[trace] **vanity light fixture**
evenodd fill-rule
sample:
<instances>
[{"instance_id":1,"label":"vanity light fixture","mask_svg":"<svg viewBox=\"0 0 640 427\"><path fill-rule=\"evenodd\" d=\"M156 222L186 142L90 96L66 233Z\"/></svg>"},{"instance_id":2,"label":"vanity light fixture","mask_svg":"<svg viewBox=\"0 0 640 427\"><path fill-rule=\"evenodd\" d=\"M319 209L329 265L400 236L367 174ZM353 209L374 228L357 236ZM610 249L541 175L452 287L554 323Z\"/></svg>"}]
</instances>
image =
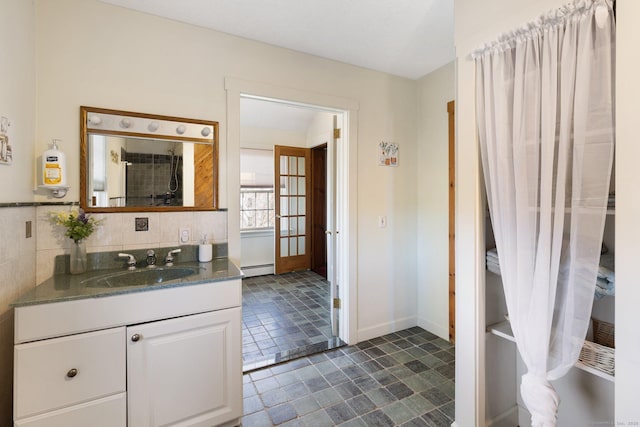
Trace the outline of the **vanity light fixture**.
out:
<instances>
[{"instance_id":1,"label":"vanity light fixture","mask_svg":"<svg viewBox=\"0 0 640 427\"><path fill-rule=\"evenodd\" d=\"M159 123L155 121L151 121L148 126L148 130L151 132L153 132L157 131L159 127Z\"/></svg>"},{"instance_id":2,"label":"vanity light fixture","mask_svg":"<svg viewBox=\"0 0 640 427\"><path fill-rule=\"evenodd\" d=\"M180 136L181 135L185 133L186 129L185 125L179 125L176 129L176 134L177 132Z\"/></svg>"}]
</instances>

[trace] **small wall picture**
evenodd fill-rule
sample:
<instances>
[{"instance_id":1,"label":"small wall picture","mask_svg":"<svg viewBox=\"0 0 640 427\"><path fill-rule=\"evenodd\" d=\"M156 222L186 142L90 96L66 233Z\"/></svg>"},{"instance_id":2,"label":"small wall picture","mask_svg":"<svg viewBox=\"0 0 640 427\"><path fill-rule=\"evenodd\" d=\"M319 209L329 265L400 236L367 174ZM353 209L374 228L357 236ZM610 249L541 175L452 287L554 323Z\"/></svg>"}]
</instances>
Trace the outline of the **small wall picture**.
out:
<instances>
[{"instance_id":1,"label":"small wall picture","mask_svg":"<svg viewBox=\"0 0 640 427\"><path fill-rule=\"evenodd\" d=\"M399 148L397 143L382 141L379 145L379 166L387 166L398 167L398 160Z\"/></svg>"},{"instance_id":2,"label":"small wall picture","mask_svg":"<svg viewBox=\"0 0 640 427\"><path fill-rule=\"evenodd\" d=\"M0 164L4 164L8 165L12 163L13 159L13 154L11 145L9 143L8 129L10 125L9 119L5 117L0 117Z\"/></svg>"}]
</instances>

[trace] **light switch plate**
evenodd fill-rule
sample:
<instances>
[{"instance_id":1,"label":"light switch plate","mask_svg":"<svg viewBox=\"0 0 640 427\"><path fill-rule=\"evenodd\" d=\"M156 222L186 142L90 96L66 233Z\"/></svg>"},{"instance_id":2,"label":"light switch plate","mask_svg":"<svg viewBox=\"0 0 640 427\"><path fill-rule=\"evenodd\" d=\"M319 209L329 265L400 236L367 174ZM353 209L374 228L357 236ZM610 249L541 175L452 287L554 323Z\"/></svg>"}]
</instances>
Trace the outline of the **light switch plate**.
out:
<instances>
[{"instance_id":1,"label":"light switch plate","mask_svg":"<svg viewBox=\"0 0 640 427\"><path fill-rule=\"evenodd\" d=\"M387 217L383 215L378 217L378 224L379 228L385 228L387 224Z\"/></svg>"}]
</instances>

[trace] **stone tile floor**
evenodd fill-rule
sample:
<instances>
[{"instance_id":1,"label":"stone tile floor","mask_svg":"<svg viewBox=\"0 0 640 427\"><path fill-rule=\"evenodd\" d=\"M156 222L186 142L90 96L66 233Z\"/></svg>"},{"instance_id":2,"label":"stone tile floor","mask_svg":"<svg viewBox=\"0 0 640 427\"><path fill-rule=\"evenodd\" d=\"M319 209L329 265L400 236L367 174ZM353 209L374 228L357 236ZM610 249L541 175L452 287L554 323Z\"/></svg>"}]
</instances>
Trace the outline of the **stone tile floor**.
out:
<instances>
[{"instance_id":1,"label":"stone tile floor","mask_svg":"<svg viewBox=\"0 0 640 427\"><path fill-rule=\"evenodd\" d=\"M314 427L333 426L450 426L454 418L454 347L444 340L418 327L415 327L350 346L325 352L244 374L244 415L241 422L244 427L281 425Z\"/></svg>"},{"instance_id":2,"label":"stone tile floor","mask_svg":"<svg viewBox=\"0 0 640 427\"><path fill-rule=\"evenodd\" d=\"M273 355L325 343L332 339L330 312L330 291L328 282L314 272L304 271L278 275L271 275L245 278L242 282L243 310L243 363L246 367L263 360L268 361Z\"/></svg>"}]
</instances>

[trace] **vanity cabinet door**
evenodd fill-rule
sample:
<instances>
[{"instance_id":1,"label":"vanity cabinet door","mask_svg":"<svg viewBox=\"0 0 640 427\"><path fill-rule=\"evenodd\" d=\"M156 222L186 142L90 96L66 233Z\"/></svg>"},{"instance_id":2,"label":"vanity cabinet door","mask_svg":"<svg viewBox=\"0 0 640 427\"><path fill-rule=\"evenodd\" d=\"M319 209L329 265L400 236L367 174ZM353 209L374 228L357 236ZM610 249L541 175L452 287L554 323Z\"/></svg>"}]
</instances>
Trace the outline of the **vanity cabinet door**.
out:
<instances>
[{"instance_id":1,"label":"vanity cabinet door","mask_svg":"<svg viewBox=\"0 0 640 427\"><path fill-rule=\"evenodd\" d=\"M128 426L215 426L239 418L242 414L241 308L228 309L127 327Z\"/></svg>"}]
</instances>

